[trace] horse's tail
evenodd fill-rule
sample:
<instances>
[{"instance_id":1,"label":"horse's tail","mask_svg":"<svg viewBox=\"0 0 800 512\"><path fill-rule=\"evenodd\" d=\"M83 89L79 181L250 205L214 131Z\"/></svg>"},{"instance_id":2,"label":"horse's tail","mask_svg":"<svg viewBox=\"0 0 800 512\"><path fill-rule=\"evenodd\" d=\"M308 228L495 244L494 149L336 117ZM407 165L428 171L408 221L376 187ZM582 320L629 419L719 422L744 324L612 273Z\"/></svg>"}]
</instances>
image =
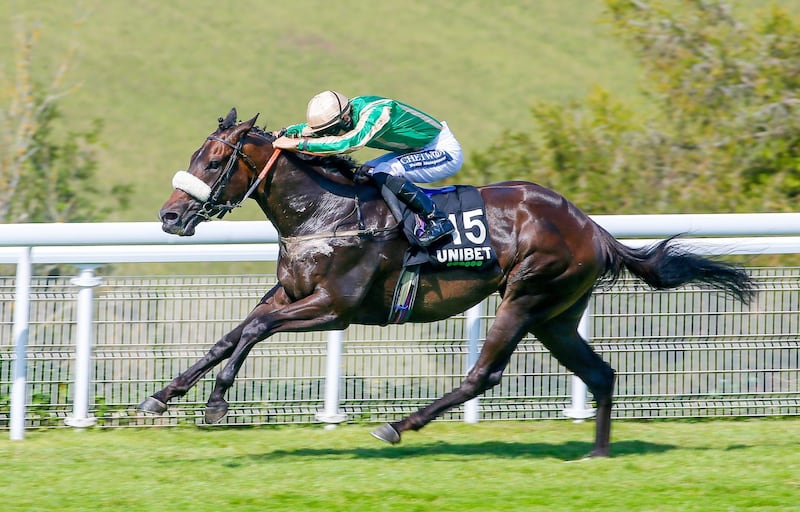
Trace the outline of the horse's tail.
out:
<instances>
[{"instance_id":1,"label":"horse's tail","mask_svg":"<svg viewBox=\"0 0 800 512\"><path fill-rule=\"evenodd\" d=\"M602 277L607 285L619 279L623 267L652 287L659 290L670 289L691 283L702 283L722 291L748 305L756 294L756 285L746 271L739 266L730 264L689 252L673 243L675 236L650 246L639 248L631 248L618 241L609 233L598 226L601 233L601 244L604 249L606 262L605 271Z\"/></svg>"}]
</instances>

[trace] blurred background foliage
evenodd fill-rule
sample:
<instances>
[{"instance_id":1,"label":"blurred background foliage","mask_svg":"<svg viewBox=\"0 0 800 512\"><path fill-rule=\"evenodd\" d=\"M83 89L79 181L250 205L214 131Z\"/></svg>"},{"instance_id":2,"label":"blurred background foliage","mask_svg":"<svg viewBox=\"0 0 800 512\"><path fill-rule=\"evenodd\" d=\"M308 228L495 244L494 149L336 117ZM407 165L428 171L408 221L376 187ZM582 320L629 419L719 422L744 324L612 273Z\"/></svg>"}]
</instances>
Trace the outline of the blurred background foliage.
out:
<instances>
[{"instance_id":1,"label":"blurred background foliage","mask_svg":"<svg viewBox=\"0 0 800 512\"><path fill-rule=\"evenodd\" d=\"M795 210L800 189L800 23L789 11L774 7L746 24L724 1L650 1L608 0L605 18L613 25L614 33L637 59L642 73L639 92L648 100L646 105L598 87L584 99L565 102L537 101L530 110L537 130L531 132L509 131L488 148L473 153L467 173L473 181L483 174L496 181L531 171L539 181L559 191L589 213L657 213L774 212Z\"/></svg>"}]
</instances>

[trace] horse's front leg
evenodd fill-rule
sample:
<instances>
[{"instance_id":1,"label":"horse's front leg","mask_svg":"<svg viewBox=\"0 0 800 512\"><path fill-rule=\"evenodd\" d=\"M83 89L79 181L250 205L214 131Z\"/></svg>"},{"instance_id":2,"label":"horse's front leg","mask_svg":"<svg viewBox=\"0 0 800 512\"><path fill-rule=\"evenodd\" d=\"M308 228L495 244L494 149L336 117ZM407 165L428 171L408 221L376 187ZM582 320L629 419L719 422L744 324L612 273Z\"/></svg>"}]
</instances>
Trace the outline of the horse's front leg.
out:
<instances>
[{"instance_id":1,"label":"horse's front leg","mask_svg":"<svg viewBox=\"0 0 800 512\"><path fill-rule=\"evenodd\" d=\"M222 360L230 357L239 342L245 326L249 325L254 318L262 317L270 311L289 302L281 285L275 285L261 300L259 304L248 316L245 320L215 343L205 355L188 369L176 377L165 387L144 400L137 408L145 413L161 414L168 409L168 404L171 399L185 395L199 380Z\"/></svg>"},{"instance_id":2,"label":"horse's front leg","mask_svg":"<svg viewBox=\"0 0 800 512\"><path fill-rule=\"evenodd\" d=\"M318 289L314 294L276 309L271 309L259 315L251 315L242 330L240 338L224 368L217 374L215 386L206 404L205 423L216 423L224 417L228 410L228 404L224 397L229 388L233 385L236 376L250 351L254 345L275 333L290 331L312 331L344 329L347 325L338 312L334 311L330 297L324 289Z\"/></svg>"}]
</instances>

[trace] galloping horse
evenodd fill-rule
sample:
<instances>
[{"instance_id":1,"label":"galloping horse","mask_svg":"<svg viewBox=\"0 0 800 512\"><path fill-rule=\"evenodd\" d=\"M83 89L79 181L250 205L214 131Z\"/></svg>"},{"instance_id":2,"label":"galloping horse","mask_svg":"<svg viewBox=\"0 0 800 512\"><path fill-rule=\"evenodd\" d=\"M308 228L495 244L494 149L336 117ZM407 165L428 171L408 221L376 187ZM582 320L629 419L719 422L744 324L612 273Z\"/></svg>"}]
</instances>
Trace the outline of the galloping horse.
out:
<instances>
[{"instance_id":1,"label":"galloping horse","mask_svg":"<svg viewBox=\"0 0 800 512\"><path fill-rule=\"evenodd\" d=\"M163 414L170 399L183 395L217 364L228 358L206 403L205 421L214 423L227 414L226 394L253 345L278 332L340 330L351 324L386 325L408 240L400 232L392 212L373 187L356 185L345 177L355 164L347 157L314 157L280 152L271 147L272 135L255 126L257 116L238 124L234 108L196 152L159 214L164 232L190 237L199 223L227 212L252 196L281 236L277 274L278 284L266 293L247 318L213 345L204 357L138 406L145 412ZM626 269L655 289L671 289L691 282L709 285L747 303L756 289L746 272L737 267L687 252L668 239L648 248L634 249L623 245L562 196L533 182L511 181L477 187L484 202L488 230L498 261L495 270L480 272L465 268L421 273L415 307L407 320L414 322L430 322L448 318L469 308L497 290L502 299L476 363L457 388L401 420L378 427L372 435L391 443L399 442L403 431L420 429L442 413L477 396L498 383L519 341L529 333L533 334L559 362L584 381L596 400L596 436L590 456L609 456L612 401L615 373L578 334L577 326L595 285L613 282Z\"/></svg>"}]
</instances>

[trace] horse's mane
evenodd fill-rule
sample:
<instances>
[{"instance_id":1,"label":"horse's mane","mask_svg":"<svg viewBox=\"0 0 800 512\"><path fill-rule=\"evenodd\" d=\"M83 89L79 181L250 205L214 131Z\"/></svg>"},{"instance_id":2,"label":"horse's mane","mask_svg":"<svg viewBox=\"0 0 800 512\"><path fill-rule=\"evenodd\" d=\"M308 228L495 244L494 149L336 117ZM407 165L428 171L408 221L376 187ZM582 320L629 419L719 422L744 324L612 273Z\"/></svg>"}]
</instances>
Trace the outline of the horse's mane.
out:
<instances>
[{"instance_id":1,"label":"horse's mane","mask_svg":"<svg viewBox=\"0 0 800 512\"><path fill-rule=\"evenodd\" d=\"M290 158L295 158L305 165L320 168L326 172L336 173L347 178L352 178L353 171L359 164L353 159L346 155L335 155L323 156L309 155L304 153L286 152L286 155ZM222 131L230 129L237 125L237 118L238 114L235 108L232 108L226 116L218 118L218 131ZM248 133L253 134L265 139L269 142L275 141L276 137L272 132L253 124Z\"/></svg>"},{"instance_id":2,"label":"horse's mane","mask_svg":"<svg viewBox=\"0 0 800 512\"><path fill-rule=\"evenodd\" d=\"M312 155L301 153L285 152L289 157L298 159L307 165L322 167L323 169L336 172L345 176L352 173L353 169L357 168L360 164L349 156L343 154L322 156ZM276 138L271 131L266 130L266 127L262 128L254 125L250 132L266 139L271 143Z\"/></svg>"}]
</instances>

